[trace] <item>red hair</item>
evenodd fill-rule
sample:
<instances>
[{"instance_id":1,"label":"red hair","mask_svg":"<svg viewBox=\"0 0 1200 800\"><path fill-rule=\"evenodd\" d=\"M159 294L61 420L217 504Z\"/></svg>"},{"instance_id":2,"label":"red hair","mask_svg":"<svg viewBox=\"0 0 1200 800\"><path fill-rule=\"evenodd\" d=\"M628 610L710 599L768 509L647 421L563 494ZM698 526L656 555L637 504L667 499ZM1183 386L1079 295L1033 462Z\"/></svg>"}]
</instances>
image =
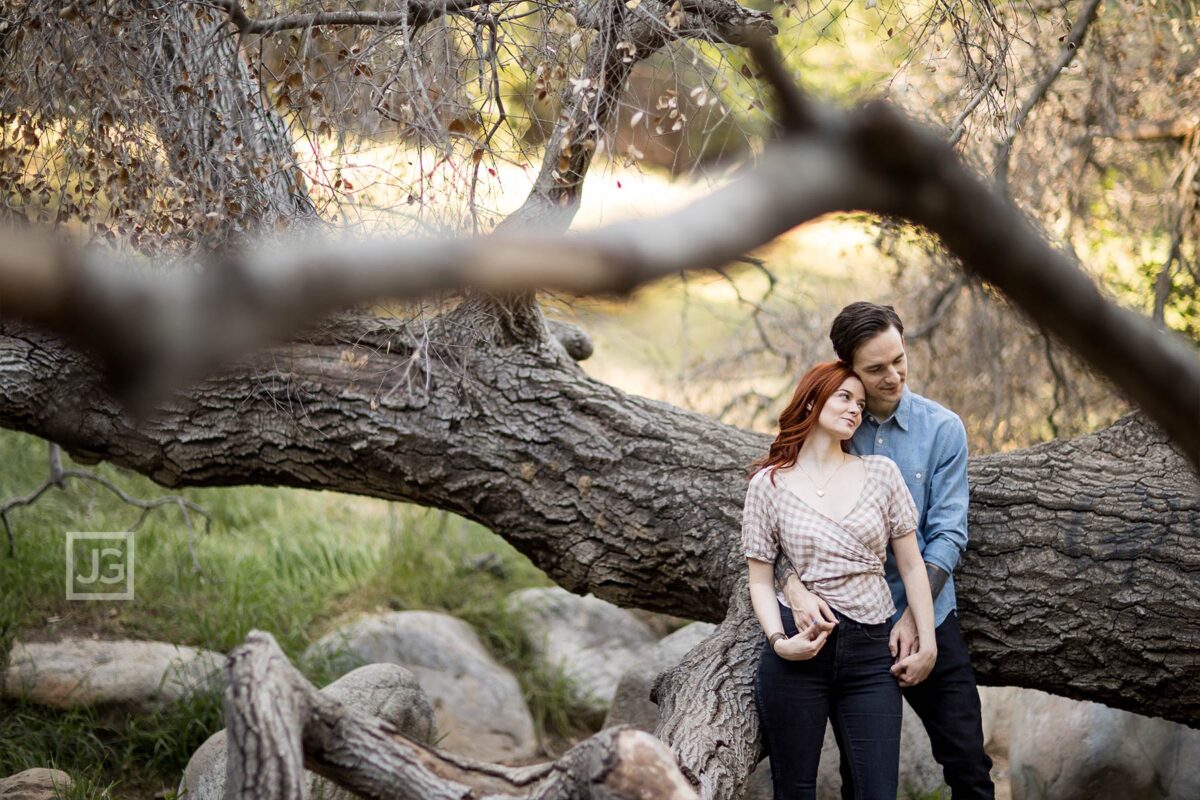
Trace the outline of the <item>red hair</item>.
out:
<instances>
[{"instance_id":1,"label":"red hair","mask_svg":"<svg viewBox=\"0 0 1200 800\"><path fill-rule=\"evenodd\" d=\"M821 412L826 402L847 378L858 378L850 367L841 361L831 361L817 364L802 377L789 403L779 417L779 431L767 454L754 461L751 467L751 475L763 468L772 468L771 480L774 484L774 470L793 466L796 462L802 445L816 425ZM843 450L848 450L849 440L842 443Z\"/></svg>"}]
</instances>

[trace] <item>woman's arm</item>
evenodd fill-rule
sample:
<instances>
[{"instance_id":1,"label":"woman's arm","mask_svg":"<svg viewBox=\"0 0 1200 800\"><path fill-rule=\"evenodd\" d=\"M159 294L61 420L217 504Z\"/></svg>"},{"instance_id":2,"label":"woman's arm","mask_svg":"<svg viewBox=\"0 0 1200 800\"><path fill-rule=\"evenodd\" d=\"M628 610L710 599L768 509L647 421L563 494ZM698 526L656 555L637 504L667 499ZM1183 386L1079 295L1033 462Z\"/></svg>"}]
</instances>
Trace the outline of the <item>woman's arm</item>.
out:
<instances>
[{"instance_id":1,"label":"woman's arm","mask_svg":"<svg viewBox=\"0 0 1200 800\"><path fill-rule=\"evenodd\" d=\"M933 668L937 653L932 597L924 563L914 533L890 539L908 602L917 626L917 649L894 665L892 671L900 680L902 686L914 685L925 679Z\"/></svg>"},{"instance_id":2,"label":"woman's arm","mask_svg":"<svg viewBox=\"0 0 1200 800\"><path fill-rule=\"evenodd\" d=\"M776 596L773 564L748 557L749 587L752 605L760 626L768 637L776 633L785 633ZM823 646L833 626L827 623L813 623L791 638L779 639L774 643L774 650L781 657L788 660L805 660L814 657Z\"/></svg>"},{"instance_id":3,"label":"woman's arm","mask_svg":"<svg viewBox=\"0 0 1200 800\"><path fill-rule=\"evenodd\" d=\"M756 559L747 559L749 574L749 588L752 605L756 616L765 634L769 637L775 633L783 633L784 630L775 592L773 565Z\"/></svg>"}]
</instances>

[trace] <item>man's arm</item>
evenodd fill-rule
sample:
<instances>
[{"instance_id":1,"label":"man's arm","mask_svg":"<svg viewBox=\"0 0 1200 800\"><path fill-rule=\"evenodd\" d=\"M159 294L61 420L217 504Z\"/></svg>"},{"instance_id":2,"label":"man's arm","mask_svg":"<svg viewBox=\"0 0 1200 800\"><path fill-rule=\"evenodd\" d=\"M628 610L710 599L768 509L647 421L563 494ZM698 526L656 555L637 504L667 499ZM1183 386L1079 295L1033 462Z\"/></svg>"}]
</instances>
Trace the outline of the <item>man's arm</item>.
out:
<instances>
[{"instance_id":1,"label":"man's arm","mask_svg":"<svg viewBox=\"0 0 1200 800\"><path fill-rule=\"evenodd\" d=\"M798 581L800 581L790 560L783 552L781 547L774 564L774 574L776 587L778 591L785 591L789 578L794 578Z\"/></svg>"},{"instance_id":2,"label":"man's arm","mask_svg":"<svg viewBox=\"0 0 1200 800\"><path fill-rule=\"evenodd\" d=\"M925 545L922 552L934 597L939 593L954 570L967 545L967 514L969 498L967 475L968 452L965 430L960 419L955 417L939 427L934 447L934 457L929 476L929 503L926 510L924 533Z\"/></svg>"},{"instance_id":3,"label":"man's arm","mask_svg":"<svg viewBox=\"0 0 1200 800\"><path fill-rule=\"evenodd\" d=\"M945 586L967 544L967 511L968 503L967 464L968 458L965 428L956 416L941 425L935 435L931 472L927 477L929 484L929 503L926 510L924 539L925 545L922 553L932 596L935 600ZM890 649L895 659L902 660L910 654L917 642L917 631L910 609L906 609L894 627L890 639Z\"/></svg>"},{"instance_id":4,"label":"man's arm","mask_svg":"<svg viewBox=\"0 0 1200 800\"><path fill-rule=\"evenodd\" d=\"M781 549L776 559L774 574L777 590L783 593L788 605L793 611L798 627L807 620L820 621L836 624L836 617L826 602L805 587L793 565Z\"/></svg>"},{"instance_id":5,"label":"man's arm","mask_svg":"<svg viewBox=\"0 0 1200 800\"><path fill-rule=\"evenodd\" d=\"M927 575L932 597L936 599L948 580L949 574L937 566L926 562L925 564Z\"/></svg>"}]
</instances>

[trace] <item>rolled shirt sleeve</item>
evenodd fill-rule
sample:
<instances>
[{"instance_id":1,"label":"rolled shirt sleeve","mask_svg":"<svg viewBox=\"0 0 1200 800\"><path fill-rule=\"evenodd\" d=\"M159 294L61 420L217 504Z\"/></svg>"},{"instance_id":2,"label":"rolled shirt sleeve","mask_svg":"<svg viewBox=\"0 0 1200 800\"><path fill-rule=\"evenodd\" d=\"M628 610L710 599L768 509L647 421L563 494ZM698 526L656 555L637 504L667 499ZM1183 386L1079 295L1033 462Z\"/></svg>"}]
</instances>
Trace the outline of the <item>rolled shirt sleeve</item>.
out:
<instances>
[{"instance_id":1,"label":"rolled shirt sleeve","mask_svg":"<svg viewBox=\"0 0 1200 800\"><path fill-rule=\"evenodd\" d=\"M776 516L764 482L770 480L765 469L753 475L748 487L742 516L742 544L745 557L770 563L774 562L779 551L779 543Z\"/></svg>"},{"instance_id":2,"label":"rolled shirt sleeve","mask_svg":"<svg viewBox=\"0 0 1200 800\"><path fill-rule=\"evenodd\" d=\"M889 489L888 508L887 513L890 538L897 538L915 533L918 525L918 516L915 502L897 466L889 459L889 469L888 473Z\"/></svg>"},{"instance_id":3,"label":"rolled shirt sleeve","mask_svg":"<svg viewBox=\"0 0 1200 800\"><path fill-rule=\"evenodd\" d=\"M965 429L960 419L956 415L939 426L934 451L935 465L930 476L929 505L926 511L924 531L925 545L922 555L924 561L951 575L968 543L967 516L969 497L967 474L968 453Z\"/></svg>"}]
</instances>

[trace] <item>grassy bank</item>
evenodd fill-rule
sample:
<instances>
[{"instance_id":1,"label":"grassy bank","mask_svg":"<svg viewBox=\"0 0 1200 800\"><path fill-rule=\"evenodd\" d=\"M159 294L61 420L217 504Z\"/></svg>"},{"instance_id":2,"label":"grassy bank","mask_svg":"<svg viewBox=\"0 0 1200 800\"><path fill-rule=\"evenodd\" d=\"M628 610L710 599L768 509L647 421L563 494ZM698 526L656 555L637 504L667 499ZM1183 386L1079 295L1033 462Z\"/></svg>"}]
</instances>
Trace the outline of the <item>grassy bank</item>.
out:
<instances>
[{"instance_id":1,"label":"grassy bank","mask_svg":"<svg viewBox=\"0 0 1200 800\"><path fill-rule=\"evenodd\" d=\"M136 591L133 601L67 601L64 588L65 531L126 531L141 514L97 485L71 481L65 491L53 489L32 507L11 511L16 557L0 556L0 654L6 655L13 639L44 640L70 635L161 640L226 652L255 628L271 632L291 658L341 620L365 612L410 609L441 609L471 623L494 654L518 674L539 729L552 740L578 732L566 683L558 676L539 673L500 601L511 591L551 582L523 556L487 529L445 513L376 500L329 493L251 487L183 490L181 494L212 514L211 532L204 534L204 519L193 516L193 533L173 505L152 512L136 533ZM149 796L176 785L190 754L221 725L219 699L205 695L158 715L121 719L90 711L59 712L12 701L0 704L0 777L32 767L58 767L77 779L79 797ZM27 493L46 478L47 445L34 437L0 431L0 500ZM169 493L147 480L104 464L90 468L136 497L149 498ZM320 685L329 676L309 675Z\"/></svg>"}]
</instances>

